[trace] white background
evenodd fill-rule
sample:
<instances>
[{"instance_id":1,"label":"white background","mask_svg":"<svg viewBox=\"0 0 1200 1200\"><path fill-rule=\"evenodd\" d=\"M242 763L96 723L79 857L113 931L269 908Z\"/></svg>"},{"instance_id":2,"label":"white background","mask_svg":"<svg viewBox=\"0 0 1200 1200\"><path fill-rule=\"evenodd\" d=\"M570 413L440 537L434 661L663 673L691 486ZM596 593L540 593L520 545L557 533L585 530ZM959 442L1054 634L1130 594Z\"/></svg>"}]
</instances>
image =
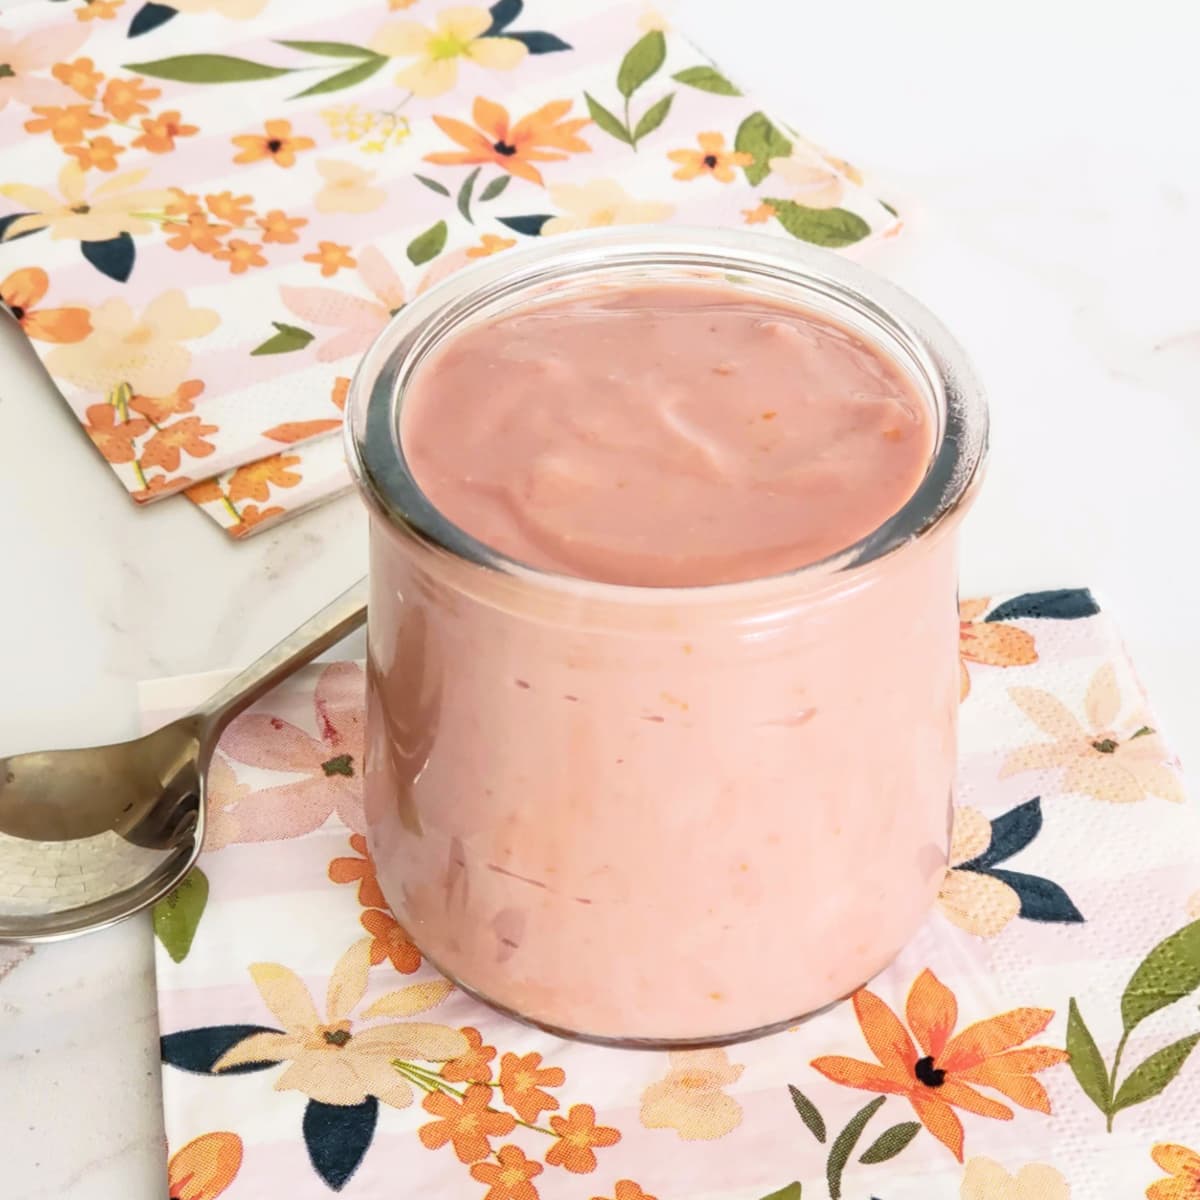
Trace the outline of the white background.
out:
<instances>
[{"instance_id":1,"label":"white background","mask_svg":"<svg viewBox=\"0 0 1200 1200\"><path fill-rule=\"evenodd\" d=\"M1200 619L1196 618L1198 482L1200 471L1200 80L1200 8L1183 0L1008 0L1002 5L956 0L695 0L672 10L677 24L806 133L859 164L908 221L904 236L869 260L941 314L970 350L992 397L994 432L991 472L964 532L964 594L1067 585L1091 585L1118 619L1163 726L1195 780L1200 754ZM364 520L350 497L238 546L182 500L138 511L97 456L20 338L0 331L0 753L114 739L134 733L137 680L245 663L365 569ZM4 1147L2 1194L15 1200L160 1200L163 1172L148 928L140 922L84 941L40 950L0 983L0 1140Z\"/></svg>"}]
</instances>

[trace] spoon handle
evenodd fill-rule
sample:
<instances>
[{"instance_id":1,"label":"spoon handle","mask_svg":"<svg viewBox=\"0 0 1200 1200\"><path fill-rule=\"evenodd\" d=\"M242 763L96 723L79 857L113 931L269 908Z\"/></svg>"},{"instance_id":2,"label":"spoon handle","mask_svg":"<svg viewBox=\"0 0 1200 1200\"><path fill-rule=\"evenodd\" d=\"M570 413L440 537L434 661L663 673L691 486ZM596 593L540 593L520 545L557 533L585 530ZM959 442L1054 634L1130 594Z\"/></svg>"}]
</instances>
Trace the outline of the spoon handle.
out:
<instances>
[{"instance_id":1,"label":"spoon handle","mask_svg":"<svg viewBox=\"0 0 1200 1200\"><path fill-rule=\"evenodd\" d=\"M289 675L365 622L367 601L367 578L363 577L236 676L198 708L194 715L202 722L204 740L211 744L233 718Z\"/></svg>"}]
</instances>

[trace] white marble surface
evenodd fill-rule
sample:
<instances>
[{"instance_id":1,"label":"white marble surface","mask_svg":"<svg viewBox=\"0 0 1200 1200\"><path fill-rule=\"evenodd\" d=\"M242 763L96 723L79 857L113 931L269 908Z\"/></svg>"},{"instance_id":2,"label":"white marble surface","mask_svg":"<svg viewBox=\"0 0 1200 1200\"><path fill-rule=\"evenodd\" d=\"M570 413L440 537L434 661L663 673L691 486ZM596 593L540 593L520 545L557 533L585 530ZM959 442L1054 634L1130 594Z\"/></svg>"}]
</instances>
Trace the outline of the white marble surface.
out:
<instances>
[{"instance_id":1,"label":"white marble surface","mask_svg":"<svg viewBox=\"0 0 1200 1200\"><path fill-rule=\"evenodd\" d=\"M1198 9L1174 0L1145 0L1134 9L1114 0L1012 0L997 8L944 0L843 0L836 4L784 4L777 0L694 0L675 16L737 78L752 81L799 126L868 169L879 189L909 216L907 235L872 261L944 316L973 353L993 398L995 433L991 477L965 531L964 590L975 592L1067 584L1090 584L1117 615L1164 726L1193 775L1200 760L1200 623L1195 617L1200 416L1200 163L1193 126L1200 88L1192 57L1200 38ZM31 353L5 328L0 335L0 537L5 564L0 612L0 752L118 738L133 733L138 679L244 663L364 570L364 521L350 498L238 546L182 501L136 512L45 380ZM81 941L40 949L0 975L0 1124L6 1200L160 1200L164 1190L149 930L143 921Z\"/></svg>"}]
</instances>

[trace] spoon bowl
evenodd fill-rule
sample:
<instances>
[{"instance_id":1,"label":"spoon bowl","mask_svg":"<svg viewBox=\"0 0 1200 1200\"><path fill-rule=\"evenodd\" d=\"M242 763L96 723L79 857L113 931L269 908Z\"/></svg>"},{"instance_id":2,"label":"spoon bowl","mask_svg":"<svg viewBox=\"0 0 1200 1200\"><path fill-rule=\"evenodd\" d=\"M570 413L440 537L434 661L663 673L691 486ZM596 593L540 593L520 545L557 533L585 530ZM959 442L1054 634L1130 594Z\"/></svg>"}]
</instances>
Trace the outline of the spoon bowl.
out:
<instances>
[{"instance_id":1,"label":"spoon bowl","mask_svg":"<svg viewBox=\"0 0 1200 1200\"><path fill-rule=\"evenodd\" d=\"M138 739L101 747L26 753L0 759L0 943L51 941L109 926L153 904L176 887L198 858L204 838L206 773L221 731L236 715L293 672L363 623L366 613L366 581L362 579L241 673L196 711Z\"/></svg>"}]
</instances>

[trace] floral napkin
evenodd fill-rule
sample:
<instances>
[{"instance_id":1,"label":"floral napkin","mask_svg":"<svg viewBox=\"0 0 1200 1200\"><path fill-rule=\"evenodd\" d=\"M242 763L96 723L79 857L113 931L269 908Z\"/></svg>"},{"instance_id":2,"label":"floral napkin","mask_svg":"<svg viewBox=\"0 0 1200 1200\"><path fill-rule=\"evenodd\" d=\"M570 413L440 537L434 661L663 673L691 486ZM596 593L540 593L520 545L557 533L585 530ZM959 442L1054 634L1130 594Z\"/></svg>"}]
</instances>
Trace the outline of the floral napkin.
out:
<instances>
[{"instance_id":1,"label":"floral napkin","mask_svg":"<svg viewBox=\"0 0 1200 1200\"><path fill-rule=\"evenodd\" d=\"M895 213L864 190L857 172L770 116L641 0L499 0L489 7L433 0L66 0L43 0L0 17L0 298L22 326L95 445L137 502L183 492L237 537L349 486L337 436L347 381L365 347L404 301L466 263L535 238L584 227L669 221L718 226L750 224L823 246L859 248L900 228Z\"/></svg>"},{"instance_id":2,"label":"floral napkin","mask_svg":"<svg viewBox=\"0 0 1200 1200\"><path fill-rule=\"evenodd\" d=\"M670 1053L617 1050L563 1041L513 1022L453 989L431 969L387 909L362 837L363 673L353 662L313 667L232 724L212 765L210 833L199 869L154 913L171 1197L183 1200L423 1196L471 1200L750 1200L1196 1200L1200 1190L1200 822L1112 623L1087 592L1070 590L963 603L961 766L950 863L936 910L897 961L845 1004L773 1037L720 1049ZM200 699L212 679L149 684L143 697L149 726Z\"/></svg>"}]
</instances>

